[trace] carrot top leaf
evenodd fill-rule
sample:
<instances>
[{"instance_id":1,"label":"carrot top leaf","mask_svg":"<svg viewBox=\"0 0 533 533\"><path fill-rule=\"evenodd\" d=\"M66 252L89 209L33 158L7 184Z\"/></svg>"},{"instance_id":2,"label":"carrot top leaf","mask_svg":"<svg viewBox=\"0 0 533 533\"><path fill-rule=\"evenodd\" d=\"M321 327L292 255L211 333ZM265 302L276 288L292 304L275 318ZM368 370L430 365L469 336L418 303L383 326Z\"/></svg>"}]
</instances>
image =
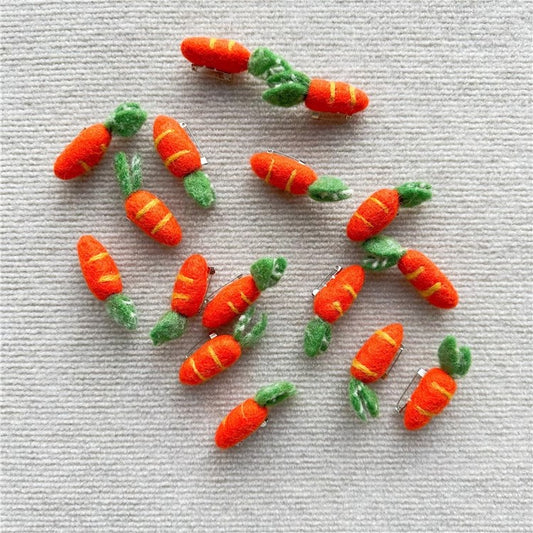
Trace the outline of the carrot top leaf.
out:
<instances>
[{"instance_id":1,"label":"carrot top leaf","mask_svg":"<svg viewBox=\"0 0 533 533\"><path fill-rule=\"evenodd\" d=\"M266 407L274 405L283 401L284 400L293 396L297 393L296 387L291 382L282 381L261 388L257 392L254 398L259 405Z\"/></svg>"},{"instance_id":2,"label":"carrot top leaf","mask_svg":"<svg viewBox=\"0 0 533 533\"><path fill-rule=\"evenodd\" d=\"M367 421L366 411L374 418L379 415L379 402L377 394L369 387L358 380L351 378L349 385L349 397L351 404L357 415L362 421Z\"/></svg>"},{"instance_id":3,"label":"carrot top leaf","mask_svg":"<svg viewBox=\"0 0 533 533\"><path fill-rule=\"evenodd\" d=\"M362 261L362 267L367 270L381 271L396 264L407 251L398 242L391 238L383 235L379 235L366 240L362 245L363 249L368 253L368 257Z\"/></svg>"},{"instance_id":4,"label":"carrot top leaf","mask_svg":"<svg viewBox=\"0 0 533 533\"><path fill-rule=\"evenodd\" d=\"M249 348L258 342L264 335L267 325L267 317L266 312L262 314L259 321L247 332L248 329L252 321L255 311L255 306L251 306L247 311L240 316L234 329L233 336L236 341L244 348Z\"/></svg>"},{"instance_id":5,"label":"carrot top leaf","mask_svg":"<svg viewBox=\"0 0 533 533\"><path fill-rule=\"evenodd\" d=\"M321 202L331 202L344 200L350 198L354 192L350 188L339 179L334 177L322 176L309 186L308 193L313 200Z\"/></svg>"},{"instance_id":6,"label":"carrot top leaf","mask_svg":"<svg viewBox=\"0 0 533 533\"><path fill-rule=\"evenodd\" d=\"M251 54L248 64L248 71L254 76L266 79L274 74L288 70L291 68L287 61L280 56L276 54L266 47L259 47Z\"/></svg>"},{"instance_id":7,"label":"carrot top leaf","mask_svg":"<svg viewBox=\"0 0 533 533\"><path fill-rule=\"evenodd\" d=\"M191 173L184 178L184 186L187 193L193 199L202 207L207 208L214 204L215 198L215 192L209 179L203 171L199 170Z\"/></svg>"},{"instance_id":8,"label":"carrot top leaf","mask_svg":"<svg viewBox=\"0 0 533 533\"><path fill-rule=\"evenodd\" d=\"M132 102L126 102L119 105L103 125L113 134L116 134L125 137L130 137L137 133L146 120L147 114L140 106L139 104Z\"/></svg>"},{"instance_id":9,"label":"carrot top leaf","mask_svg":"<svg viewBox=\"0 0 533 533\"><path fill-rule=\"evenodd\" d=\"M150 332L150 336L154 345L157 346L174 339L181 337L185 331L187 319L182 315L173 311L167 311L159 320Z\"/></svg>"},{"instance_id":10,"label":"carrot top leaf","mask_svg":"<svg viewBox=\"0 0 533 533\"><path fill-rule=\"evenodd\" d=\"M134 155L132 159L132 164L131 169L126 155L124 152L120 152L115 155L114 164L115 172L122 194L125 199L142 186L141 159L139 155Z\"/></svg>"},{"instance_id":11,"label":"carrot top leaf","mask_svg":"<svg viewBox=\"0 0 533 533\"><path fill-rule=\"evenodd\" d=\"M331 339L331 325L318 317L309 322L304 333L304 349L306 354L310 357L316 357L320 352L324 352L328 349Z\"/></svg>"},{"instance_id":12,"label":"carrot top leaf","mask_svg":"<svg viewBox=\"0 0 533 533\"><path fill-rule=\"evenodd\" d=\"M135 307L131 299L122 293L110 295L106 300L105 303L106 310L113 320L119 324L130 330L133 330L137 328L137 315Z\"/></svg>"},{"instance_id":13,"label":"carrot top leaf","mask_svg":"<svg viewBox=\"0 0 533 533\"><path fill-rule=\"evenodd\" d=\"M143 181L142 172L142 157L138 154L133 154L131 161L131 183L132 191L139 190L142 186Z\"/></svg>"},{"instance_id":14,"label":"carrot top leaf","mask_svg":"<svg viewBox=\"0 0 533 533\"><path fill-rule=\"evenodd\" d=\"M276 285L281 278L287 266L287 262L285 258L281 257L275 258L266 257L258 260L251 266L250 271L253 278L259 291L263 291L268 288Z\"/></svg>"},{"instance_id":15,"label":"carrot top leaf","mask_svg":"<svg viewBox=\"0 0 533 533\"><path fill-rule=\"evenodd\" d=\"M442 342L438 350L438 355L441 368L451 376L465 376L469 369L471 364L471 353L469 348L465 346L458 348L456 338L452 336L447 336Z\"/></svg>"},{"instance_id":16,"label":"carrot top leaf","mask_svg":"<svg viewBox=\"0 0 533 533\"><path fill-rule=\"evenodd\" d=\"M294 82L309 87L311 81L309 77L305 74L301 72L294 70L291 68L282 72L276 73L270 76L265 80L270 87L274 87L281 84L289 82Z\"/></svg>"},{"instance_id":17,"label":"carrot top leaf","mask_svg":"<svg viewBox=\"0 0 533 533\"><path fill-rule=\"evenodd\" d=\"M263 99L273 105L281 107L290 107L301 103L306 97L308 90L308 85L296 82L290 81L276 86L263 92L262 97Z\"/></svg>"},{"instance_id":18,"label":"carrot top leaf","mask_svg":"<svg viewBox=\"0 0 533 533\"><path fill-rule=\"evenodd\" d=\"M432 188L430 184L422 182L407 182L396 188L396 190L400 197L401 206L408 208L416 206L432 198Z\"/></svg>"}]
</instances>

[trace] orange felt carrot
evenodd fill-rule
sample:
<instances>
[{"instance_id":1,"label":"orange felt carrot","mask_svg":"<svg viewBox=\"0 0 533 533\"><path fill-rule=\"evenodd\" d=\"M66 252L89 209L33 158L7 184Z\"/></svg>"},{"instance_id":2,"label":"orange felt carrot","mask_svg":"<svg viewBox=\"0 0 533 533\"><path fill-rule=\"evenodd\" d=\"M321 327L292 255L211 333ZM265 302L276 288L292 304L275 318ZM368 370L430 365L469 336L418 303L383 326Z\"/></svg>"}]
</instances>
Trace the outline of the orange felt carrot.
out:
<instances>
[{"instance_id":1,"label":"orange felt carrot","mask_svg":"<svg viewBox=\"0 0 533 533\"><path fill-rule=\"evenodd\" d=\"M191 37L183 40L181 44L181 51L184 57L194 65L205 67L232 74L246 71L248 67L248 61L250 57L250 51L241 44L233 40L211 38L207 37Z\"/></svg>"},{"instance_id":2,"label":"orange felt carrot","mask_svg":"<svg viewBox=\"0 0 533 533\"><path fill-rule=\"evenodd\" d=\"M311 79L305 99L305 105L310 109L317 112L328 113L339 113L350 116L365 109L368 105L369 101L368 96L361 90L345 82L337 82L320 79Z\"/></svg>"},{"instance_id":3,"label":"orange felt carrot","mask_svg":"<svg viewBox=\"0 0 533 533\"><path fill-rule=\"evenodd\" d=\"M358 265L353 265L342 269L327 282L316 294L314 298L314 310L317 317L309 322L306 328L304 338L304 347L306 354L310 357L315 357L321 351L327 351L331 338L331 324L343 315L352 305L363 286L365 277L363 269Z\"/></svg>"},{"instance_id":4,"label":"orange felt carrot","mask_svg":"<svg viewBox=\"0 0 533 533\"><path fill-rule=\"evenodd\" d=\"M404 276L425 300L433 306L445 309L453 308L458 304L459 298L455 289L450 281L430 259L420 252L403 248L393 238L382 236L376 236L364 242L362 246L370 256L362 262L365 269L379 271L396 264Z\"/></svg>"},{"instance_id":5,"label":"orange felt carrot","mask_svg":"<svg viewBox=\"0 0 533 533\"><path fill-rule=\"evenodd\" d=\"M67 180L75 178L90 171L101 159L107 150L113 134L128 137L133 136L140 128L145 121L147 116L146 112L140 108L139 104L128 102L120 105L104 124L95 124L83 130L63 151L56 160L54 167L54 173L59 179Z\"/></svg>"},{"instance_id":6,"label":"orange felt carrot","mask_svg":"<svg viewBox=\"0 0 533 533\"><path fill-rule=\"evenodd\" d=\"M298 195L308 194L313 200L325 202L344 200L350 197L352 192L342 181L337 178L326 176L318 178L315 172L309 167L301 162L284 155L273 152L263 152L252 155L250 161L252 169L257 176L268 184L291 194Z\"/></svg>"},{"instance_id":7,"label":"orange felt carrot","mask_svg":"<svg viewBox=\"0 0 533 533\"><path fill-rule=\"evenodd\" d=\"M445 408L453 396L456 390L456 383L453 376L464 376L469 370L471 363L471 356L470 349L465 346L458 348L455 337L449 336L444 339L439 348L438 353L441 368L433 368L427 371L412 394L405 407L404 418L404 424L407 430L416 430L426 425L431 419Z\"/></svg>"},{"instance_id":8,"label":"orange felt carrot","mask_svg":"<svg viewBox=\"0 0 533 533\"><path fill-rule=\"evenodd\" d=\"M165 245L172 246L178 245L182 238L181 228L168 208L161 200L151 193L141 189L142 183L141 157L137 154L131 158L131 170L125 153L121 152L115 156L115 171L125 202L126 217L153 239Z\"/></svg>"},{"instance_id":9,"label":"orange felt carrot","mask_svg":"<svg viewBox=\"0 0 533 533\"><path fill-rule=\"evenodd\" d=\"M278 382L260 389L256 394L254 398L249 398L237 406L223 419L218 428L215 435L215 444L220 448L226 449L234 446L254 433L266 420L269 413L269 407L278 403L296 394L296 389L292 383L286 382Z\"/></svg>"},{"instance_id":10,"label":"orange felt carrot","mask_svg":"<svg viewBox=\"0 0 533 533\"><path fill-rule=\"evenodd\" d=\"M403 338L403 326L398 323L393 323L375 332L362 346L354 358L350 369L352 376L349 385L349 398L353 408L361 420L366 421L366 410L373 417L377 417L379 413L379 402L376 393L365 385L383 377L391 365L394 358L401 346Z\"/></svg>"},{"instance_id":11,"label":"orange felt carrot","mask_svg":"<svg viewBox=\"0 0 533 533\"><path fill-rule=\"evenodd\" d=\"M360 205L349 221L347 227L347 235L349 239L358 242L366 240L378 234L391 223L396 216L400 206L410 208L418 205L431 198L432 194L431 189L431 185L419 182L408 182L394 189L382 189L375 192Z\"/></svg>"},{"instance_id":12,"label":"orange felt carrot","mask_svg":"<svg viewBox=\"0 0 533 533\"><path fill-rule=\"evenodd\" d=\"M164 163L165 167L175 176L179 178L184 178L184 186L187 194L203 207L209 207L215 202L215 194L208 176L201 169L202 165L200 152L184 128L175 120L171 117L160 115L154 120L153 133L154 145Z\"/></svg>"},{"instance_id":13,"label":"orange felt carrot","mask_svg":"<svg viewBox=\"0 0 533 533\"><path fill-rule=\"evenodd\" d=\"M234 329L233 335L222 335L211 338L189 356L182 365L179 372L179 379L183 384L192 385L198 385L210 379L230 367L240 358L243 348L248 348L257 343L264 334L267 324L267 314L262 314L260 321L248 332L255 310L252 305L239 319Z\"/></svg>"},{"instance_id":14,"label":"orange felt carrot","mask_svg":"<svg viewBox=\"0 0 533 533\"><path fill-rule=\"evenodd\" d=\"M106 310L115 321L128 329L137 329L137 317L134 305L130 298L122 293L122 283L119 271L113 259L103 245L92 235L83 235L79 240L77 246L78 255L81 271L90 290L96 298L105 302Z\"/></svg>"},{"instance_id":15,"label":"orange felt carrot","mask_svg":"<svg viewBox=\"0 0 533 533\"><path fill-rule=\"evenodd\" d=\"M180 337L185 331L187 318L194 316L199 310L204 301L207 290L210 275L214 273L214 269L210 268L202 254L193 254L185 260L176 277L171 302L171 310L164 314L151 331L150 336L155 346Z\"/></svg>"},{"instance_id":16,"label":"orange felt carrot","mask_svg":"<svg viewBox=\"0 0 533 533\"><path fill-rule=\"evenodd\" d=\"M287 261L282 257L277 258L262 258L255 262L250 269L251 274L234 280L220 290L205 307L202 320L204 326L211 329L220 327L230 322L237 316L243 313L259 296L261 292L275 285L281 278L287 266Z\"/></svg>"}]
</instances>

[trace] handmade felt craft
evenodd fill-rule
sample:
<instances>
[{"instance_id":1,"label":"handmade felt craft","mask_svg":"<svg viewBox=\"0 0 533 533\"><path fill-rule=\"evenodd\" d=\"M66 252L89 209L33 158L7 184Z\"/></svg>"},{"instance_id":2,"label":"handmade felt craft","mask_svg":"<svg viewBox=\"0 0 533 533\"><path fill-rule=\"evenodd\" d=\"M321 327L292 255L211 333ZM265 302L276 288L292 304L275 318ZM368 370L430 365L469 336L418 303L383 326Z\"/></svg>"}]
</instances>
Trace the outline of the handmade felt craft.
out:
<instances>
[{"instance_id":1,"label":"handmade felt craft","mask_svg":"<svg viewBox=\"0 0 533 533\"><path fill-rule=\"evenodd\" d=\"M250 269L251 274L235 279L221 289L205 307L202 320L204 326L211 329L217 328L225 325L244 312L259 296L261 292L277 284L283 275L287 265L287 261L283 257L273 258L261 258L253 264Z\"/></svg>"},{"instance_id":2,"label":"handmade felt craft","mask_svg":"<svg viewBox=\"0 0 533 533\"><path fill-rule=\"evenodd\" d=\"M262 152L252 155L250 162L252 169L257 176L268 184L272 186L294 195L307 195L314 200L321 202L330 202L343 200L349 198L353 191L338 178L326 176L319 177L310 167L299 161L284 155L271 152Z\"/></svg>"},{"instance_id":3,"label":"handmade felt craft","mask_svg":"<svg viewBox=\"0 0 533 533\"><path fill-rule=\"evenodd\" d=\"M183 179L186 192L192 198L201 206L205 208L210 207L215 202L215 193L207 174L201 170L202 166L200 152L183 127L171 117L160 115L154 120L153 131L154 146L163 161L166 168L176 177Z\"/></svg>"},{"instance_id":4,"label":"handmade felt craft","mask_svg":"<svg viewBox=\"0 0 533 533\"><path fill-rule=\"evenodd\" d=\"M390 224L396 216L400 207L410 208L420 204L432 197L431 185L420 182L408 182L394 189L381 189L375 192L360 205L349 221L346 230L348 238L357 242L366 240L378 234Z\"/></svg>"},{"instance_id":5,"label":"handmade felt craft","mask_svg":"<svg viewBox=\"0 0 533 533\"><path fill-rule=\"evenodd\" d=\"M104 246L92 235L83 235L76 244L81 271L89 289L98 300L104 301L106 310L111 317L119 324L130 330L137 329L137 316L135 307L131 299L122 292L123 288L120 273L113 259Z\"/></svg>"},{"instance_id":6,"label":"handmade felt craft","mask_svg":"<svg viewBox=\"0 0 533 533\"><path fill-rule=\"evenodd\" d=\"M254 345L263 337L267 324L267 315L263 313L259 321L251 327L255 307L251 306L239 319L234 328L233 335L219 335L211 338L189 356L183 363L179 372L179 380L185 385L199 385L217 375L231 366L240 358L243 348L249 348Z\"/></svg>"},{"instance_id":7,"label":"handmade felt craft","mask_svg":"<svg viewBox=\"0 0 533 533\"><path fill-rule=\"evenodd\" d=\"M427 371L412 394L404 409L404 424L407 430L417 430L429 423L433 417L440 413L447 405L456 391L456 383L453 376L460 377L465 376L471 366L471 352L467 346L458 347L455 337L447 336L440 345L438 353L440 368L433 368Z\"/></svg>"},{"instance_id":8,"label":"handmade felt craft","mask_svg":"<svg viewBox=\"0 0 533 533\"><path fill-rule=\"evenodd\" d=\"M351 404L359 418L364 421L368 420L365 412L376 418L379 414L379 401L376 393L366 385L383 377L389 368L403 341L403 326L399 323L393 323L377 331L367 339L354 358L350 369L352 377L349 384L349 397Z\"/></svg>"},{"instance_id":9,"label":"handmade felt craft","mask_svg":"<svg viewBox=\"0 0 533 533\"><path fill-rule=\"evenodd\" d=\"M171 310L164 314L150 332L150 336L154 345L159 345L182 336L186 327L187 318L194 316L198 312L204 301L208 286L210 276L213 271L208 265L204 257L198 253L187 258L182 265L176 277L173 292L171 298Z\"/></svg>"},{"instance_id":10,"label":"handmade felt craft","mask_svg":"<svg viewBox=\"0 0 533 533\"><path fill-rule=\"evenodd\" d=\"M141 189L143 181L140 155L136 154L131 158L131 168L124 152L120 152L115 157L115 172L125 202L124 206L126 211L127 218L153 239L168 246L176 246L181 241L182 235L180 226L167 206L161 200L151 193Z\"/></svg>"},{"instance_id":11,"label":"handmade felt craft","mask_svg":"<svg viewBox=\"0 0 533 533\"><path fill-rule=\"evenodd\" d=\"M259 389L254 398L249 398L237 406L223 419L218 428L215 435L215 444L220 448L226 449L234 446L254 433L267 419L269 412L269 407L281 402L286 399L296 394L296 388L291 382L278 382Z\"/></svg>"},{"instance_id":12,"label":"handmade felt craft","mask_svg":"<svg viewBox=\"0 0 533 533\"><path fill-rule=\"evenodd\" d=\"M125 137L132 137L140 128L147 118L147 114L137 103L127 102L118 106L105 123L101 124L95 124L82 130L78 136L66 147L56 160L54 166L54 172L57 177L64 180L72 179L87 173L100 161L107 150L114 134Z\"/></svg>"},{"instance_id":13,"label":"handmade felt craft","mask_svg":"<svg viewBox=\"0 0 533 533\"><path fill-rule=\"evenodd\" d=\"M309 357L315 357L320 352L324 352L328 349L331 338L331 324L343 315L351 306L356 299L364 283L365 275L364 270L358 265L353 265L342 269L329 280L316 294L314 298L314 311L317 316L307 324L304 336L304 350Z\"/></svg>"},{"instance_id":14,"label":"handmade felt craft","mask_svg":"<svg viewBox=\"0 0 533 533\"><path fill-rule=\"evenodd\" d=\"M430 259L420 252L403 248L397 241L389 237L379 235L364 242L362 246L369 255L361 264L366 270L381 271L396 264L406 279L428 303L436 307L446 309L453 308L458 304L459 298L455 289L450 281Z\"/></svg>"}]
</instances>

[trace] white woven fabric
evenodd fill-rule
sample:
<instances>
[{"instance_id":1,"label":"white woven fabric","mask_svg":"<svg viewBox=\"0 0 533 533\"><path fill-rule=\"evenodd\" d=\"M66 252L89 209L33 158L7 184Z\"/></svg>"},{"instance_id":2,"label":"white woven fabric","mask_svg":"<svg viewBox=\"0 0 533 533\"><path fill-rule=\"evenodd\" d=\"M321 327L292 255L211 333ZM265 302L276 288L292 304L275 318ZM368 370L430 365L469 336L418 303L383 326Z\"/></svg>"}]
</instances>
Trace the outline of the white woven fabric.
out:
<instances>
[{"instance_id":1,"label":"white woven fabric","mask_svg":"<svg viewBox=\"0 0 533 533\"><path fill-rule=\"evenodd\" d=\"M318 0L289 2L90 2L2 1L2 299L2 531L221 531L234 532L441 531L531 531L531 319L530 146L530 14L527 2L359 2ZM266 337L228 372L197 390L178 385L176 372L188 349L206 334L196 318L182 339L153 349L147 331L167 308L176 269L192 252L203 252L217 271L211 288L224 284L264 254L283 254L290 263L283 280L259 300L271 319ZM334 327L330 351L312 362L302 354L302 331L312 315L311 290L334 265L359 262L363 254L343 234L353 207L375 189L423 179L434 185L434 199L421 207L403 211L387 233L431 256L453 280L462 298L458 309L442 313L423 302L395 270L370 276L355 306ZM261 101L262 84L245 73L231 86L193 73L178 50L182 38L196 34L235 38L251 48L268 45L307 74L352 82L368 92L372 104L365 113L342 125L315 122L304 106L282 111ZM473 364L448 409L423 431L408 434L393 409L396 401L418 367L436 365L436 347L447 333L472 347ZM90 177L63 183L51 173L55 157L82 127L105 119L119 102L136 99L149 111L149 121L133 140L114 139L109 153ZM350 360L372 331L394 320L405 324L405 352L387 381L377 384L382 415L365 426L355 419L346 397ZM120 149L143 154L146 188L163 197L184 228L184 242L176 249L163 249L127 221L112 170L113 154ZM215 210L206 212L194 206L179 183L164 169L151 141L151 122L158 113L188 121L205 156L218 197ZM302 158L320 174L336 175L354 186L355 200L322 206L306 198L289 198L264 184L251 173L247 159L253 152L270 148ZM91 297L80 274L74 245L80 235L91 232L107 245L121 269L126 293L136 302L140 315L140 331L130 334L110 322L101 303ZM279 379L292 379L301 394L272 411L269 425L236 449L221 453L213 444L214 431L226 412L261 386Z\"/></svg>"}]
</instances>

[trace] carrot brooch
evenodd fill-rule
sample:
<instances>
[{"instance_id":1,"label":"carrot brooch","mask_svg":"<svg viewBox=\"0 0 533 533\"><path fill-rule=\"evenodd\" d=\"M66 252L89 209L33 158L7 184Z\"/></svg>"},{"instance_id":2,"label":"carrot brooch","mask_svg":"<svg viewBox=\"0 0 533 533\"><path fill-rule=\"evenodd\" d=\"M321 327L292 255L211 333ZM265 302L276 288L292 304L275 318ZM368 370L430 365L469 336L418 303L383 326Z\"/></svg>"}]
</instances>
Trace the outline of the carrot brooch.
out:
<instances>
[{"instance_id":1,"label":"carrot brooch","mask_svg":"<svg viewBox=\"0 0 533 533\"><path fill-rule=\"evenodd\" d=\"M407 430L417 430L429 423L433 417L440 413L447 405L452 398L456 390L456 383L453 376L460 377L465 376L471 366L471 352L467 346L458 347L455 337L447 336L442 342L438 350L440 366L427 371L420 369L400 399L396 408L399 414L404 410L404 424ZM402 405L402 399L411 387L417 376L422 377L406 404Z\"/></svg>"},{"instance_id":2,"label":"carrot brooch","mask_svg":"<svg viewBox=\"0 0 533 533\"><path fill-rule=\"evenodd\" d=\"M364 242L362 246L369 256L361 263L366 270L380 271L388 268L396 264L406 279L428 303L439 308L447 309L456 307L459 299L456 290L448 279L432 261L423 254L415 250L405 249L394 239L384 236L376 236Z\"/></svg>"},{"instance_id":3,"label":"carrot brooch","mask_svg":"<svg viewBox=\"0 0 533 533\"><path fill-rule=\"evenodd\" d=\"M352 191L338 178L326 176L319 177L310 167L301 162L284 155L272 152L261 152L253 155L250 160L252 169L257 176L268 184L272 186L294 195L307 195L314 200L321 202L328 202L344 200L352 196Z\"/></svg>"},{"instance_id":4,"label":"carrot brooch","mask_svg":"<svg viewBox=\"0 0 533 533\"><path fill-rule=\"evenodd\" d=\"M63 151L56 160L54 167L54 172L57 177L64 180L72 179L87 173L100 162L110 143L113 134L125 137L131 137L140 129L147 117L146 112L136 103L127 102L119 105L104 124L95 124L84 129L80 133Z\"/></svg>"},{"instance_id":5,"label":"carrot brooch","mask_svg":"<svg viewBox=\"0 0 533 533\"><path fill-rule=\"evenodd\" d=\"M251 274L237 278L222 288L205 307L202 320L204 326L208 328L213 329L223 326L245 311L259 296L262 291L277 284L286 269L287 262L283 257L273 258L261 258L253 264L250 269Z\"/></svg>"},{"instance_id":6,"label":"carrot brooch","mask_svg":"<svg viewBox=\"0 0 533 533\"><path fill-rule=\"evenodd\" d=\"M331 324L343 315L351 306L357 297L364 283L365 275L364 270L358 265L352 265L338 270L322 288L314 291L314 311L317 317L310 321L306 328L304 338L304 350L309 357L314 357L320 352L324 352L328 349L331 338Z\"/></svg>"},{"instance_id":7,"label":"carrot brooch","mask_svg":"<svg viewBox=\"0 0 533 533\"><path fill-rule=\"evenodd\" d=\"M368 104L368 97L364 92L347 83L310 78L306 75L293 69L287 61L267 48L261 47L251 53L247 48L233 40L204 37L190 37L181 42L181 51L185 58L195 66L205 67L220 72L231 74L247 71L254 76L265 80L270 88L261 95L265 101L277 106L290 107L303 102L311 110L323 113L339 113L349 116L365 109Z\"/></svg>"},{"instance_id":8,"label":"carrot brooch","mask_svg":"<svg viewBox=\"0 0 533 533\"><path fill-rule=\"evenodd\" d=\"M131 158L131 169L124 152L120 152L115 157L115 171L125 203L124 205L127 218L153 239L168 246L175 246L181 241L182 235L180 226L169 209L161 200L151 193L141 189L143 181L142 177L141 158L137 153Z\"/></svg>"},{"instance_id":9,"label":"carrot brooch","mask_svg":"<svg viewBox=\"0 0 533 533\"><path fill-rule=\"evenodd\" d=\"M171 117L160 115L154 120L153 133L154 145L164 163L165 167L177 178L183 179L186 192L192 198L201 206L205 208L209 207L215 202L215 194L209 178L202 170L202 160L199 150L182 125Z\"/></svg>"},{"instance_id":10,"label":"carrot brooch","mask_svg":"<svg viewBox=\"0 0 533 533\"><path fill-rule=\"evenodd\" d=\"M210 276L215 270L208 266L207 262L201 254L194 254L186 259L177 274L171 299L171 310L164 314L150 332L150 336L154 345L159 345L182 336L185 330L187 318L194 316L198 312L204 301L208 286Z\"/></svg>"},{"instance_id":11,"label":"carrot brooch","mask_svg":"<svg viewBox=\"0 0 533 533\"><path fill-rule=\"evenodd\" d=\"M431 185L420 182L408 182L394 189L382 189L375 192L360 205L349 221L346 229L347 235L350 240L358 242L366 240L378 234L390 224L396 216L400 207L410 208L420 204L432 197Z\"/></svg>"},{"instance_id":12,"label":"carrot brooch","mask_svg":"<svg viewBox=\"0 0 533 533\"><path fill-rule=\"evenodd\" d=\"M366 412L376 418L379 414L379 401L376 393L366 385L384 377L401 351L401 346L403 338L403 326L399 323L393 323L377 331L367 339L354 358L350 369L352 377L349 384L349 398L352 406L359 418L363 421L367 420Z\"/></svg>"},{"instance_id":13,"label":"carrot brooch","mask_svg":"<svg viewBox=\"0 0 533 533\"><path fill-rule=\"evenodd\" d=\"M81 271L89 289L98 300L105 301L105 306L108 313L117 323L130 330L137 329L137 317L135 308L131 299L122 292L123 287L119 271L113 259L104 246L94 237L90 235L83 235L76 244Z\"/></svg>"},{"instance_id":14,"label":"carrot brooch","mask_svg":"<svg viewBox=\"0 0 533 533\"><path fill-rule=\"evenodd\" d=\"M269 412L269 407L279 403L286 399L295 395L297 391L294 385L289 382L278 382L259 389L254 398L249 398L237 406L223 419L218 428L215 435L215 444L220 448L226 449L234 446L250 436L253 433L266 422Z\"/></svg>"},{"instance_id":15,"label":"carrot brooch","mask_svg":"<svg viewBox=\"0 0 533 533\"><path fill-rule=\"evenodd\" d=\"M267 324L267 315L263 313L259 321L248 331L256 308L252 306L239 318L232 335L219 335L211 338L191 354L183 363L179 372L179 380L185 385L198 385L212 378L236 363L242 353L242 349L251 347L263 337Z\"/></svg>"}]
</instances>

